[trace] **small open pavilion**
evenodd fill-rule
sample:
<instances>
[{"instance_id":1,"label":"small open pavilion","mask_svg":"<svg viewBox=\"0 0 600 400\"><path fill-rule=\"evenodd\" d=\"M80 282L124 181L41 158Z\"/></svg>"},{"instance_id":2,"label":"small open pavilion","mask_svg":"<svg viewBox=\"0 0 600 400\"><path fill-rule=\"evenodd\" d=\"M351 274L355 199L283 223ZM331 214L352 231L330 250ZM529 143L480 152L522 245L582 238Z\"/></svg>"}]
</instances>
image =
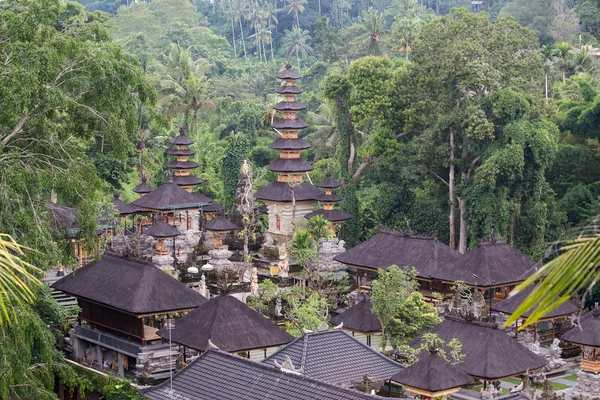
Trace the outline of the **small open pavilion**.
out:
<instances>
[{"instance_id":1,"label":"small open pavilion","mask_svg":"<svg viewBox=\"0 0 600 400\"><path fill-rule=\"evenodd\" d=\"M380 321L372 312L372 304L369 298L365 298L342 313L334 317L330 321L331 324L337 326L341 324L343 329L352 333L352 337L357 333L366 337L366 344L370 347L372 344L372 336L381 334L382 328Z\"/></svg>"},{"instance_id":2,"label":"small open pavilion","mask_svg":"<svg viewBox=\"0 0 600 400\"><path fill-rule=\"evenodd\" d=\"M211 299L199 308L176 321L175 328L170 331L172 341L188 348L203 352L211 348L209 341L215 346L224 351L250 357L250 352L258 350L266 358L268 350L284 345L292 341L294 337L280 328L271 320L258 313L236 298L228 295L223 295ZM160 337L169 338L169 330L162 329L157 332Z\"/></svg>"},{"instance_id":3,"label":"small open pavilion","mask_svg":"<svg viewBox=\"0 0 600 400\"><path fill-rule=\"evenodd\" d=\"M406 391L419 395L423 399L430 399L445 398L451 394L459 391L462 386L468 385L474 382L472 377L457 366L450 363L442 358L439 354L427 352L422 354L418 362L397 373L390 378L390 381L402 385Z\"/></svg>"}]
</instances>

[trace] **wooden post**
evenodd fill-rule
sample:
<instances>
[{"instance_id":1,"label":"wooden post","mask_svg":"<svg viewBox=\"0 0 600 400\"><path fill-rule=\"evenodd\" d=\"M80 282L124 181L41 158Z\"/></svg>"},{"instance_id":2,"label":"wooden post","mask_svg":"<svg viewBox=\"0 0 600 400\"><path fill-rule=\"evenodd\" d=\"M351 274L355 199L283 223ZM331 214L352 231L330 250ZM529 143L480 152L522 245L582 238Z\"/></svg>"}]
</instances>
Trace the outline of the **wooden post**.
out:
<instances>
[{"instance_id":1,"label":"wooden post","mask_svg":"<svg viewBox=\"0 0 600 400\"><path fill-rule=\"evenodd\" d=\"M534 326L534 344L537 340L537 323L535 323Z\"/></svg>"},{"instance_id":2,"label":"wooden post","mask_svg":"<svg viewBox=\"0 0 600 400\"><path fill-rule=\"evenodd\" d=\"M392 393L391 378L388 382L388 397L391 397Z\"/></svg>"},{"instance_id":3,"label":"wooden post","mask_svg":"<svg viewBox=\"0 0 600 400\"><path fill-rule=\"evenodd\" d=\"M551 320L552 324L552 339L554 342L555 336L555 320L553 319Z\"/></svg>"}]
</instances>

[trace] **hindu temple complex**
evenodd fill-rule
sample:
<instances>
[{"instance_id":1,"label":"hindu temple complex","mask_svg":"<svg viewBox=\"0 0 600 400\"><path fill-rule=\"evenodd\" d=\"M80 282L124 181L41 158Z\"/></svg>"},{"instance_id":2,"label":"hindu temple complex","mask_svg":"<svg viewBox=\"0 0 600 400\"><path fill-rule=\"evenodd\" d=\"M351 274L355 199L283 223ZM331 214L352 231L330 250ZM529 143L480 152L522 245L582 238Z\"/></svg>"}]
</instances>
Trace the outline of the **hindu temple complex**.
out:
<instances>
[{"instance_id":1,"label":"hindu temple complex","mask_svg":"<svg viewBox=\"0 0 600 400\"><path fill-rule=\"evenodd\" d=\"M60 265L49 281L56 295L80 307L65 342L64 351L78 364L133 380L145 398L154 400L187 399L372 399L376 398L557 400L565 397L556 388L559 377L578 370L569 399L592 400L600 393L600 321L598 308L577 319L581 307L566 301L533 326L520 329L534 307L511 326L502 326L532 291L530 287L511 297L510 292L541 266L506 242L491 235L462 254L441 241L435 233L416 233L409 225L403 232L380 227L370 237L348 250L340 232L353 215L339 208L344 182L329 174L313 186L310 174L314 167L301 154L311 146L300 134L309 125L300 117L306 106L298 100L300 75L289 65L276 77L282 82L276 93L284 99L274 105L272 129L278 137L268 146L279 154L266 168L277 178L263 187L254 191L251 166L247 158L241 165L238 187L247 196L230 211L203 193L194 144L183 127L170 139L163 178L150 180L144 174L133 190L137 198L128 204L117 191L97 231L103 246L90 250L79 241L76 211L52 198L47 204L55 231L71 244L76 262L70 268ZM389 345L389 332L372 300L374 282L393 264L407 271L414 269L420 295L436 309L428 318L439 317L439 322L399 349ZM317 316L307 316L302 303L293 305L285 296L293 293L306 302L315 288L305 284L312 273L331 297L337 280L344 282L338 289L342 295ZM298 229L307 227L315 217L325 225L324 237L313 237L304 263L299 263L292 242ZM460 342L462 359L452 362L449 347L422 349L422 341L433 336L447 343ZM297 326L306 319L320 327L310 330Z\"/></svg>"}]
</instances>

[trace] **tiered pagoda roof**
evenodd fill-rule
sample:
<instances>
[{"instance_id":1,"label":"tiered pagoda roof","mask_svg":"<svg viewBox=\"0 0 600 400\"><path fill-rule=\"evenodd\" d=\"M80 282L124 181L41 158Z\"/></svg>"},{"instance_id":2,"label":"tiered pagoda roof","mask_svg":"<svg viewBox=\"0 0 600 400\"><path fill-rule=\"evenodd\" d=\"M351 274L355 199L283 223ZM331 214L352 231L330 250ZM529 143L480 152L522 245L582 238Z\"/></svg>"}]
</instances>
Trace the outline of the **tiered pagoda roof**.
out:
<instances>
[{"instance_id":1,"label":"tiered pagoda roof","mask_svg":"<svg viewBox=\"0 0 600 400\"><path fill-rule=\"evenodd\" d=\"M128 215L136 213L142 210L139 209L139 208L132 204L128 204L121 200L120 197L120 192L116 191L113 198L112 202L115 207L121 216L122 215Z\"/></svg>"},{"instance_id":2,"label":"tiered pagoda roof","mask_svg":"<svg viewBox=\"0 0 600 400\"><path fill-rule=\"evenodd\" d=\"M302 368L305 376L309 377L335 385L350 387L362 380L364 376L368 375L376 380L387 380L393 375L404 368L401 364L360 342L348 333L340 329L332 329L323 331L306 333L264 360L264 364L273 365L276 360L280 365L288 356L296 368Z\"/></svg>"},{"instance_id":3,"label":"tiered pagoda roof","mask_svg":"<svg viewBox=\"0 0 600 400\"><path fill-rule=\"evenodd\" d=\"M376 396L328 384L287 369L257 362L218 350L208 350L174 376L172 382L173 392L170 391L170 382L166 381L158 385L140 391L141 395L151 400L190 399L215 400L263 399L306 400L310 399L329 400L377 400Z\"/></svg>"},{"instance_id":4,"label":"tiered pagoda roof","mask_svg":"<svg viewBox=\"0 0 600 400\"><path fill-rule=\"evenodd\" d=\"M237 352L279 346L291 342L294 338L276 325L273 321L264 317L239 300L229 295L223 295L212 299L199 308L177 320L175 329L171 330L172 341L190 348L201 351L209 350L209 340L221 350L229 352ZM161 329L156 334L165 338L169 338L169 330Z\"/></svg>"},{"instance_id":5,"label":"tiered pagoda roof","mask_svg":"<svg viewBox=\"0 0 600 400\"><path fill-rule=\"evenodd\" d=\"M505 314L513 314L517 309L534 290L536 286L530 286L492 306L492 310L504 313ZM545 320L563 317L577 313L579 311L579 307L569 301L567 301L543 316L541 320ZM539 303L538 303L529 310L522 314L522 318L527 318L539 307ZM558 296L554 301L559 301Z\"/></svg>"},{"instance_id":6,"label":"tiered pagoda roof","mask_svg":"<svg viewBox=\"0 0 600 400\"><path fill-rule=\"evenodd\" d=\"M157 223L156 223L150 227L145 230L144 233L150 236L157 238L167 238L179 236L181 233L178 229L168 224L167 222L162 221Z\"/></svg>"},{"instance_id":7,"label":"tiered pagoda roof","mask_svg":"<svg viewBox=\"0 0 600 400\"><path fill-rule=\"evenodd\" d=\"M276 92L284 97L284 101L277 103L273 108L282 113L283 117L273 122L272 127L280 131L282 137L274 141L269 147L279 152L280 156L268 165L268 169L278 175L277 181L272 183L261 189L255 194L256 198L261 200L275 202L310 201L317 201L322 192L310 184L302 181L303 174L313 169L312 164L300 157L300 151L310 148L310 144L298 136L300 130L308 126L305 121L297 118L296 114L306 108L301 102L296 101L295 97L303 91L294 82L300 79L300 75L292 70L288 63L285 71L281 72L277 77L285 82Z\"/></svg>"},{"instance_id":8,"label":"tiered pagoda roof","mask_svg":"<svg viewBox=\"0 0 600 400\"><path fill-rule=\"evenodd\" d=\"M174 171L173 183L191 192L192 188L202 182L202 180L196 176L190 174L190 170L197 168L199 165L195 162L187 160L197 153L188 147L194 143L185 133L185 128L180 126L179 135L171 139L170 143L176 146L176 148L169 150L168 154L176 158L175 160L167 162L166 166Z\"/></svg>"},{"instance_id":9,"label":"tiered pagoda roof","mask_svg":"<svg viewBox=\"0 0 600 400\"><path fill-rule=\"evenodd\" d=\"M154 190L155 188L146 183L146 177L143 177L140 184L133 188L133 192L137 193L143 196L144 195Z\"/></svg>"},{"instance_id":10,"label":"tiered pagoda roof","mask_svg":"<svg viewBox=\"0 0 600 400\"><path fill-rule=\"evenodd\" d=\"M380 332L382 328L380 321L372 312L372 304L369 299L364 299L351 307L344 312L329 320L332 325L339 325L343 323L343 328L347 330L368 334L371 333Z\"/></svg>"},{"instance_id":11,"label":"tiered pagoda roof","mask_svg":"<svg viewBox=\"0 0 600 400\"><path fill-rule=\"evenodd\" d=\"M461 281L468 285L478 287L496 287L519 283L523 281L533 273L540 266L538 264L511 246L505 240L494 240L492 237L492 241L479 243L476 247L468 252L446 268L438 270L434 277L443 281L452 282Z\"/></svg>"},{"instance_id":12,"label":"tiered pagoda roof","mask_svg":"<svg viewBox=\"0 0 600 400\"><path fill-rule=\"evenodd\" d=\"M188 310L193 309L205 303L207 299L150 263L140 260L127 258L105 253L100 260L92 262L75 271L54 283L51 287L74 296L135 315L151 315L180 310Z\"/></svg>"},{"instance_id":13,"label":"tiered pagoda roof","mask_svg":"<svg viewBox=\"0 0 600 400\"><path fill-rule=\"evenodd\" d=\"M180 209L196 209L209 204L213 200L198 193L190 193L175 184L168 181L163 183L156 189L144 196L134 201L132 204L139 207L150 210L169 211ZM199 198L200 194L204 198Z\"/></svg>"},{"instance_id":14,"label":"tiered pagoda roof","mask_svg":"<svg viewBox=\"0 0 600 400\"><path fill-rule=\"evenodd\" d=\"M423 279L431 279L437 275L439 271L444 269L461 258L460 254L442 242L438 240L436 236L418 235L409 230L401 232L388 230L381 230L370 239L336 256L335 260L348 265L376 270L386 269L393 264L401 268L406 267L410 268L415 267L418 272L417 276Z\"/></svg>"},{"instance_id":15,"label":"tiered pagoda roof","mask_svg":"<svg viewBox=\"0 0 600 400\"><path fill-rule=\"evenodd\" d=\"M306 215L305 218L309 219L315 216L322 215L324 219L334 223L339 223L351 219L352 215L342 210L333 209L334 203L339 202L344 199L342 197L332 193L333 190L341 186L341 184L336 180L330 177L316 184L316 186L326 191L319 199L323 204L323 208L312 212Z\"/></svg>"}]
</instances>

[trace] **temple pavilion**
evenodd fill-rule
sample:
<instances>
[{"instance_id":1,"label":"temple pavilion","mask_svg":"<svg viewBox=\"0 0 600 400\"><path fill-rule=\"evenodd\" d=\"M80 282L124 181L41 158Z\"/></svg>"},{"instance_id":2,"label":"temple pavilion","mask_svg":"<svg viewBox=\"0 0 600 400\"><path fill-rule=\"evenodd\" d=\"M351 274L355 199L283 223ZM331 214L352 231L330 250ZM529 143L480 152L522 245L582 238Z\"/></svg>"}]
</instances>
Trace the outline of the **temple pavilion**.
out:
<instances>
[{"instance_id":1,"label":"temple pavilion","mask_svg":"<svg viewBox=\"0 0 600 400\"><path fill-rule=\"evenodd\" d=\"M382 327L380 321L372 312L372 304L369 298L365 298L342 313L334 317L330 321L331 324L337 326L341 324L344 330L351 332L352 336L358 335L359 341L363 336L367 345L372 347L372 336L379 337L381 336Z\"/></svg>"},{"instance_id":2,"label":"temple pavilion","mask_svg":"<svg viewBox=\"0 0 600 400\"><path fill-rule=\"evenodd\" d=\"M278 158L266 167L277 175L277 180L258 190L255 194L255 198L264 202L268 210L268 226L263 247L263 255L268 259L273 259L278 262L288 257L285 248L291 239L294 227L306 215L313 211L313 207L323 195L321 191L303 179L304 174L313 169L312 165L300 156L301 151L310 148L310 144L303 139L299 137L299 132L308 126L306 122L297 117L297 113L307 108L300 102L296 101L296 96L303 91L295 84L301 77L298 73L294 72L288 63L285 70L276 77L284 82L276 92L284 97L284 101L278 103L273 107L282 117L273 122L272 128L282 135L268 146L280 153Z\"/></svg>"},{"instance_id":3,"label":"temple pavilion","mask_svg":"<svg viewBox=\"0 0 600 400\"><path fill-rule=\"evenodd\" d=\"M335 329L305 333L263 361L266 365L282 364L288 358L295 367L302 370L303 375L331 384L344 387L353 387L362 383L366 374L373 382L382 382L388 380L391 376L403 369L402 365L372 348L362 343L340 328Z\"/></svg>"},{"instance_id":4,"label":"temple pavilion","mask_svg":"<svg viewBox=\"0 0 600 400\"><path fill-rule=\"evenodd\" d=\"M176 321L175 327L170 333L173 342L200 352L204 352L215 346L224 351L254 358L265 358L267 354L292 341L295 338L277 326L273 321L266 318L252 309L241 301L229 295L222 295L211 299L200 307ZM169 330L161 329L156 334L165 338L169 338Z\"/></svg>"},{"instance_id":5,"label":"temple pavilion","mask_svg":"<svg viewBox=\"0 0 600 400\"><path fill-rule=\"evenodd\" d=\"M544 358L534 353L506 334L504 330L498 329L497 323L469 320L461 316L447 314L442 322L429 330L429 333L437 334L446 343L455 338L459 340L462 345L462 352L465 358L458 366L471 377L490 382L524 374L528 371L531 373L545 366L547 362ZM407 343L414 348L420 347L421 341L421 336Z\"/></svg>"},{"instance_id":6,"label":"temple pavilion","mask_svg":"<svg viewBox=\"0 0 600 400\"><path fill-rule=\"evenodd\" d=\"M343 198L333 193L333 190L338 188L342 185L338 181L330 177L329 177L316 184L317 187L324 190L325 194L319 199L322 204L322 208L305 215L306 220L316 216L321 215L327 221L331 222L334 236L336 235L343 222L352 218L352 215L342 210L334 209L334 204L343 200Z\"/></svg>"},{"instance_id":7,"label":"temple pavilion","mask_svg":"<svg viewBox=\"0 0 600 400\"><path fill-rule=\"evenodd\" d=\"M472 377L457 366L452 364L444 359L437 353L424 352L416 363L398 372L389 379L395 383L402 385L406 391L419 395L421 399L432 399L445 398L453 393L459 391L462 386L468 385L474 382Z\"/></svg>"},{"instance_id":8,"label":"temple pavilion","mask_svg":"<svg viewBox=\"0 0 600 400\"><path fill-rule=\"evenodd\" d=\"M173 392L169 380L154 387L140 390L140 394L150 400L192 399L215 400L268 399L304 400L310 399L329 400L376 400L375 396L333 385L303 374L302 370L295 369L293 365L286 363L276 366L272 364L264 364L218 350L211 349L203 354L174 376L172 382Z\"/></svg>"},{"instance_id":9,"label":"temple pavilion","mask_svg":"<svg viewBox=\"0 0 600 400\"><path fill-rule=\"evenodd\" d=\"M600 391L600 308L596 307L578 319L573 320L577 325L562 336L562 340L581 346L582 350L582 358L576 386L572 394L584 400L592 400L597 398Z\"/></svg>"},{"instance_id":10,"label":"temple pavilion","mask_svg":"<svg viewBox=\"0 0 600 400\"><path fill-rule=\"evenodd\" d=\"M88 264L54 283L51 288L76 297L80 311L78 315L78 324L70 333L73 358L79 361L100 369L112 368L122 376L129 370L128 376L134 374L138 379L147 380L163 378L168 375L170 364L163 362L170 352L169 347L164 345L162 339L157 333L166 318L191 311L205 303L206 299L185 285L149 263L142 261L109 254L104 254L100 260ZM150 362L144 367L145 360Z\"/></svg>"}]
</instances>

